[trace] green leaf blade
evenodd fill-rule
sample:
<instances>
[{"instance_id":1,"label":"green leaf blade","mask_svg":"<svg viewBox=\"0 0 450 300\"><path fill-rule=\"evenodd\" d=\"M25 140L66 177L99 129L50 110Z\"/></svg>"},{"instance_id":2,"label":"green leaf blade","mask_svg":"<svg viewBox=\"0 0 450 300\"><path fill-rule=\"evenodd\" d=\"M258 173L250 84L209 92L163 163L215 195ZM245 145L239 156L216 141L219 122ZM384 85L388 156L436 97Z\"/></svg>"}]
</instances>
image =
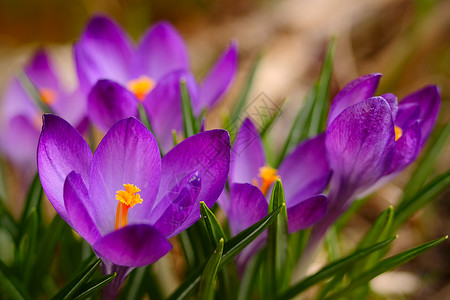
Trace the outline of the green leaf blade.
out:
<instances>
[{"instance_id":1,"label":"green leaf blade","mask_svg":"<svg viewBox=\"0 0 450 300\"><path fill-rule=\"evenodd\" d=\"M202 273L200 281L199 295L199 299L204 300L210 300L214 299L215 281L217 273L218 268L220 263L223 251L224 245L224 239L221 237L217 243L217 249L215 249L213 253L209 259Z\"/></svg>"},{"instance_id":2,"label":"green leaf blade","mask_svg":"<svg viewBox=\"0 0 450 300\"><path fill-rule=\"evenodd\" d=\"M263 232L264 232L271 223L275 220L277 215L281 212L281 207L273 212L240 233L229 240L224 244L224 248L221 260L219 266L219 270L227 263L231 260L241 251L253 241ZM198 268L191 272L191 273L187 278L168 299L172 300L179 299L188 299L192 294L199 283L200 282L201 272L204 268Z\"/></svg>"},{"instance_id":3,"label":"green leaf blade","mask_svg":"<svg viewBox=\"0 0 450 300\"><path fill-rule=\"evenodd\" d=\"M347 256L343 258L333 262L324 267L319 271L312 275L307 277L298 283L292 286L277 299L290 299L297 296L298 294L307 289L313 285L319 282L335 275L344 270L361 259L374 252L382 249L386 247L393 241L397 238L393 237L391 238L376 244L368 248L358 250Z\"/></svg>"}]
</instances>

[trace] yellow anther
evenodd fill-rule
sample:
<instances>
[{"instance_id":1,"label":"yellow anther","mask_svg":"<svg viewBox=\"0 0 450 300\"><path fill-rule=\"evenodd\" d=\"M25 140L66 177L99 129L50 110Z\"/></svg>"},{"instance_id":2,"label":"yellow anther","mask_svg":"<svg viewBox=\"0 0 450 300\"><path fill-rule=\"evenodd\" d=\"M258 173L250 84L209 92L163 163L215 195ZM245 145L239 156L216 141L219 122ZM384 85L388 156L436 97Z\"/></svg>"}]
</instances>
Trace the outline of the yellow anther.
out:
<instances>
[{"instance_id":1,"label":"yellow anther","mask_svg":"<svg viewBox=\"0 0 450 300\"><path fill-rule=\"evenodd\" d=\"M258 185L256 179L253 180L253 184L259 188L264 195L266 195L270 187L276 180L281 178L277 175L277 170L268 166L264 166L259 169L259 173L258 177L260 177L262 182L260 188Z\"/></svg>"},{"instance_id":2,"label":"yellow anther","mask_svg":"<svg viewBox=\"0 0 450 300\"><path fill-rule=\"evenodd\" d=\"M395 141L396 141L402 137L403 131L400 127L395 126L394 128L395 132Z\"/></svg>"},{"instance_id":3,"label":"yellow anther","mask_svg":"<svg viewBox=\"0 0 450 300\"><path fill-rule=\"evenodd\" d=\"M141 191L139 188L134 185L130 184L124 184L125 190L120 190L116 192L116 198L119 202L117 208L115 226L116 230L123 227L127 225L127 217L129 208L139 203L142 203L143 199L137 193Z\"/></svg>"},{"instance_id":4,"label":"yellow anther","mask_svg":"<svg viewBox=\"0 0 450 300\"><path fill-rule=\"evenodd\" d=\"M134 94L139 101L144 101L146 96L148 95L155 86L155 82L147 76L143 75L136 79L131 80L129 81L127 86L130 91Z\"/></svg>"},{"instance_id":5,"label":"yellow anther","mask_svg":"<svg viewBox=\"0 0 450 300\"><path fill-rule=\"evenodd\" d=\"M39 92L42 102L46 104L46 105L50 105L54 103L56 100L57 93L52 89L45 88L41 88L40 90L39 88Z\"/></svg>"}]
</instances>

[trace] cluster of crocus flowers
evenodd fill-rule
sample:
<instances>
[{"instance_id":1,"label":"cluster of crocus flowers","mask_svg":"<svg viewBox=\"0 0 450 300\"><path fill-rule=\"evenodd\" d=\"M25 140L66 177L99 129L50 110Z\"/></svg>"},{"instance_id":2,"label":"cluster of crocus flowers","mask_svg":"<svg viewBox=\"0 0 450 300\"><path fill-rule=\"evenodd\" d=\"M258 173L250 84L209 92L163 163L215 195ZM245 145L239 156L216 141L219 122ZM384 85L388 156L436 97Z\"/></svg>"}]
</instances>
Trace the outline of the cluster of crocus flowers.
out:
<instances>
[{"instance_id":1,"label":"cluster of crocus flowers","mask_svg":"<svg viewBox=\"0 0 450 300\"><path fill-rule=\"evenodd\" d=\"M200 218L199 202L203 201L210 207L214 204L225 186L229 169L230 157L230 142L228 133L221 129L202 132L186 139L171 150L162 158L156 141L152 133L139 121L132 117L117 122L107 133L93 154L81 135L66 121L54 115L44 115L44 123L39 142L37 155L39 175L46 195L59 215L91 245L96 253L103 260L105 273L117 272L117 277L105 292L113 297L126 276L133 268L151 264L166 254L172 248L167 239L174 236L187 228ZM204 156L205 151L213 156Z\"/></svg>"},{"instance_id":2,"label":"cluster of crocus flowers","mask_svg":"<svg viewBox=\"0 0 450 300\"><path fill-rule=\"evenodd\" d=\"M180 80L185 80L191 99L194 113L197 117L203 110L213 107L227 89L235 75L237 62L237 48L234 43L225 51L202 82L198 84L189 69L189 61L186 47L181 37L169 23L161 22L154 25L145 33L136 47L125 32L111 20L101 15L91 20L74 48L76 64L82 88L88 95L88 109L90 120L102 130L107 131L114 123L123 118L132 116L139 117L139 105L144 108L160 145L166 152L172 145L172 131L182 132L182 116L180 92Z\"/></svg>"},{"instance_id":3,"label":"cluster of crocus flowers","mask_svg":"<svg viewBox=\"0 0 450 300\"><path fill-rule=\"evenodd\" d=\"M423 88L407 96L398 103L395 94L384 94L380 96L374 96L382 74L368 74L353 81L340 91L333 101L330 109L325 141L326 155L333 174L330 181L329 194L330 207L327 214L316 227L313 233L311 245L316 244L320 240L327 229L349 206L354 199L368 194L380 185L385 183L414 161L427 140L436 121L440 104L440 93L438 87L431 85Z\"/></svg>"},{"instance_id":4,"label":"cluster of crocus flowers","mask_svg":"<svg viewBox=\"0 0 450 300\"><path fill-rule=\"evenodd\" d=\"M246 119L241 126L232 149L229 183L229 194L226 190L221 196L219 203L227 215L232 235L235 235L267 215L272 185L278 178L283 182L288 218L288 226L291 233L308 227L319 221L327 211L327 197L321 194L327 185L330 177L330 171L325 154L325 138L323 134L303 142L296 147L283 161L277 170L267 165L261 138L258 131L250 119ZM250 257L264 242L264 235L238 257L238 266L242 269Z\"/></svg>"},{"instance_id":5,"label":"cluster of crocus flowers","mask_svg":"<svg viewBox=\"0 0 450 300\"><path fill-rule=\"evenodd\" d=\"M80 129L86 126L85 107L80 91L76 89L72 91L65 87L57 75L54 66L44 50L39 50L25 67L22 76L13 78L11 82L6 88L2 101L0 128L0 151L21 170L25 173L25 178L30 179L36 171L36 149L42 124L43 107L47 107L51 111L65 118L72 124Z\"/></svg>"}]
</instances>

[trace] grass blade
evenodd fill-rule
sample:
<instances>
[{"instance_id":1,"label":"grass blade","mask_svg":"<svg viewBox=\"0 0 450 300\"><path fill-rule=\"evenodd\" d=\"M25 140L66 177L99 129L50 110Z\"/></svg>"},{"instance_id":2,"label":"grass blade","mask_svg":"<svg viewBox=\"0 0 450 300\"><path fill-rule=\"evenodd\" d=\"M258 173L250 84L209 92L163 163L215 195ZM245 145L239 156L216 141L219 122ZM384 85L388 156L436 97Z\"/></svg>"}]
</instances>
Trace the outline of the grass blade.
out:
<instances>
[{"instance_id":1,"label":"grass blade","mask_svg":"<svg viewBox=\"0 0 450 300\"><path fill-rule=\"evenodd\" d=\"M12 275L12 272L5 266L0 259L0 290L4 292L10 299L19 300L27 300L31 298L26 292L24 287L20 281Z\"/></svg>"},{"instance_id":2,"label":"grass blade","mask_svg":"<svg viewBox=\"0 0 450 300\"><path fill-rule=\"evenodd\" d=\"M225 239L225 234L223 230L223 229L215 216L212 212L206 205L202 200L200 204L201 219L205 226L207 230L210 240L214 247L213 249L218 247L218 242L219 244L220 239Z\"/></svg>"},{"instance_id":3,"label":"grass blade","mask_svg":"<svg viewBox=\"0 0 450 300\"><path fill-rule=\"evenodd\" d=\"M326 118L327 108L327 101L329 93L329 89L331 81L331 77L333 62L334 54L335 50L336 38L333 37L330 42L317 87L317 91L312 112L309 128L308 136L314 136L320 133L324 128Z\"/></svg>"},{"instance_id":4,"label":"grass blade","mask_svg":"<svg viewBox=\"0 0 450 300\"><path fill-rule=\"evenodd\" d=\"M237 102L236 103L231 114L230 113L229 123L232 124L239 118L245 106L250 91L253 84L254 78L259 65L261 61L261 54L258 54L253 63L243 89L240 94L241 95Z\"/></svg>"},{"instance_id":5,"label":"grass blade","mask_svg":"<svg viewBox=\"0 0 450 300\"><path fill-rule=\"evenodd\" d=\"M265 252L267 255L265 262L266 273L264 272L264 286L266 290L264 294L264 298L269 299L273 299L278 292L284 287L284 283L286 283L286 276L285 267L287 260L288 251L287 247L288 243L288 226L287 213L283 188L281 180L276 180L273 188L269 205L269 214L281 205L281 211L274 222L268 227L267 249Z\"/></svg>"},{"instance_id":6,"label":"grass blade","mask_svg":"<svg viewBox=\"0 0 450 300\"><path fill-rule=\"evenodd\" d=\"M186 84L186 82L183 78L180 82L181 96L181 105L182 109L183 121L184 134L185 138L189 137L193 135L197 132L196 126L196 122L195 118L193 114L191 98L188 91Z\"/></svg>"},{"instance_id":7,"label":"grass blade","mask_svg":"<svg viewBox=\"0 0 450 300\"><path fill-rule=\"evenodd\" d=\"M224 248L222 257L218 268L220 269L241 251L253 241L275 220L277 215L281 212L281 206L279 208L256 223L232 238L224 244ZM172 300L179 299L188 299L192 294L200 281L201 271L203 270L203 266L202 266L195 269L172 295L168 299Z\"/></svg>"},{"instance_id":8,"label":"grass blade","mask_svg":"<svg viewBox=\"0 0 450 300\"><path fill-rule=\"evenodd\" d=\"M310 90L306 96L304 103L302 107L299 111L289 132L288 136L280 154L276 167L278 167L281 163L289 150L300 142L308 136L309 127L308 125L311 115L312 110L316 96L317 89L317 85L314 85Z\"/></svg>"},{"instance_id":9,"label":"grass blade","mask_svg":"<svg viewBox=\"0 0 450 300\"><path fill-rule=\"evenodd\" d=\"M433 200L445 189L450 185L450 171L447 172L434 178L434 180L428 184L418 192L416 194L411 200L406 203L402 202L396 210L397 211L396 216L394 220L393 229L400 227L408 218L418 210Z\"/></svg>"},{"instance_id":10,"label":"grass blade","mask_svg":"<svg viewBox=\"0 0 450 300\"><path fill-rule=\"evenodd\" d=\"M31 80L28 75L24 72L18 74L18 79L20 83L26 92L30 97L30 98L34 100L37 105L42 111L44 113L52 113L52 112L51 108L47 105L39 92L39 90Z\"/></svg>"},{"instance_id":11,"label":"grass blade","mask_svg":"<svg viewBox=\"0 0 450 300\"><path fill-rule=\"evenodd\" d=\"M343 258L333 262L324 267L316 273L303 279L303 280L296 284L291 287L278 298L276 299L290 299L297 296L298 294L312 286L317 283L321 281L331 277L341 272L349 267L356 262L360 260L370 254L383 248L388 246L390 243L396 239L396 237L393 237L382 242L376 244L368 248L358 250L347 256Z\"/></svg>"},{"instance_id":12,"label":"grass blade","mask_svg":"<svg viewBox=\"0 0 450 300\"><path fill-rule=\"evenodd\" d=\"M217 247L214 251L207 263L202 273L200 281L199 294L199 299L204 300L210 300L214 299L214 293L215 281L217 272L221 259L223 251L224 245L224 239L221 237L217 243Z\"/></svg>"},{"instance_id":13,"label":"grass blade","mask_svg":"<svg viewBox=\"0 0 450 300\"><path fill-rule=\"evenodd\" d=\"M66 300L67 299L73 299L77 294L81 287L88 281L99 266L101 262L101 259L97 259L96 261L86 267L83 271L79 273L64 287L51 299L53 300L62 299Z\"/></svg>"},{"instance_id":14,"label":"grass blade","mask_svg":"<svg viewBox=\"0 0 450 300\"><path fill-rule=\"evenodd\" d=\"M340 291L335 293L325 299L329 300L336 299L352 293L356 289L362 285L366 284L372 279L383 273L395 268L411 260L422 253L438 245L444 241L447 240L448 236L443 237L408 250L379 262L376 266L371 269L355 278L347 287Z\"/></svg>"},{"instance_id":15,"label":"grass blade","mask_svg":"<svg viewBox=\"0 0 450 300\"><path fill-rule=\"evenodd\" d=\"M116 277L116 273L112 273L93 280L84 285L83 286L80 290L82 290L82 292L73 299L75 300L79 300L84 299L90 296L100 290L109 283Z\"/></svg>"},{"instance_id":16,"label":"grass blade","mask_svg":"<svg viewBox=\"0 0 450 300\"><path fill-rule=\"evenodd\" d=\"M423 154L422 159L418 166L409 180L407 185L404 190L404 196L402 200L401 205L405 204L414 198L414 197L419 191L431 173L441 152L447 144L448 139L450 135L450 122L443 129L436 133L431 146L427 152Z\"/></svg>"}]
</instances>

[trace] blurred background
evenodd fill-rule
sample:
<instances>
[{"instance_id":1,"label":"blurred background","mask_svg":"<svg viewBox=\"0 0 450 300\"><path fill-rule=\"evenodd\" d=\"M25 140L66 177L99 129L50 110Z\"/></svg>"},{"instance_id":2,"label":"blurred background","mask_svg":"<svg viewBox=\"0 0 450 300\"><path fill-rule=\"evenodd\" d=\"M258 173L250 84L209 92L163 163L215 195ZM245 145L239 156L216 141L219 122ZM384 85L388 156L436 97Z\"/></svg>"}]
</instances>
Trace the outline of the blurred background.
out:
<instances>
[{"instance_id":1,"label":"blurred background","mask_svg":"<svg viewBox=\"0 0 450 300\"><path fill-rule=\"evenodd\" d=\"M278 1L250 0L209 1L205 0L180 1L108 0L90 1L46 0L0 0L0 94L14 74L20 71L35 49L42 47L49 50L68 86L76 86L76 78L72 58L71 47L92 15L108 14L124 27L136 41L153 22L163 19L168 20L178 29L188 45L193 72L198 79L202 78L224 48L234 39L239 43L239 73L226 98L210 115L207 121L208 128L221 126L220 121L230 110L242 89L252 63L258 55L262 57L249 98L253 99L262 93L279 106L286 97L287 101L271 134L275 146L283 141L308 90L317 79L330 38L337 36L336 53L333 71L332 97L349 81L363 74L379 72L384 74L378 93L393 92L400 98L419 88L432 83L441 87L443 101L437 128L447 124L450 118L450 1L416 0L282 0ZM395 272L388 273L374 280L372 288L381 295L381 299L450 299L450 243L446 242ZM392 249L393 253L450 233L450 195L448 191L415 216L399 233L399 238ZM397 178L374 195L347 226L342 237L344 250L358 240L380 212L401 198L402 190L415 167L411 166ZM450 168L450 148L448 142L433 173L438 174Z\"/></svg>"}]
</instances>

